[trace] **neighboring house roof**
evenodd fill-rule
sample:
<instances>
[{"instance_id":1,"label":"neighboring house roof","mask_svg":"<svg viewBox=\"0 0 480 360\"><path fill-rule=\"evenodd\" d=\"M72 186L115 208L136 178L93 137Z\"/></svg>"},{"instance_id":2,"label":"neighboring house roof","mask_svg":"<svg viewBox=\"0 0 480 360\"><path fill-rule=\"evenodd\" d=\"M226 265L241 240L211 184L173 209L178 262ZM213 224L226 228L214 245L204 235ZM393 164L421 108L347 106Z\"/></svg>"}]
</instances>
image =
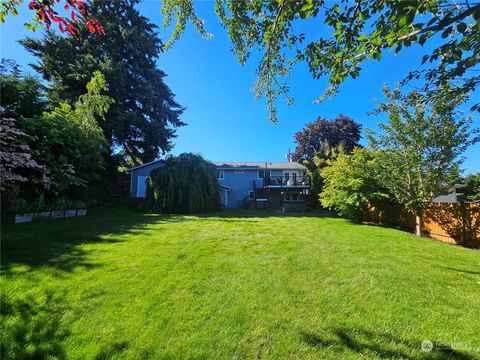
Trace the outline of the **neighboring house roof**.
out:
<instances>
[{"instance_id":1,"label":"neighboring house roof","mask_svg":"<svg viewBox=\"0 0 480 360\"><path fill-rule=\"evenodd\" d=\"M432 202L456 202L458 201L458 197L457 190L458 190L463 188L467 186L463 184L454 184L450 189L448 193L438 196L433 199L432 198Z\"/></svg>"},{"instance_id":2,"label":"neighboring house roof","mask_svg":"<svg viewBox=\"0 0 480 360\"><path fill-rule=\"evenodd\" d=\"M215 162L216 168L224 170L232 169L245 170L262 170L266 168L269 170L305 170L306 167L296 162ZM157 160L134 167L128 170L130 172L137 169L156 163L160 163L165 161L161 159L157 159Z\"/></svg>"},{"instance_id":3,"label":"neighboring house roof","mask_svg":"<svg viewBox=\"0 0 480 360\"><path fill-rule=\"evenodd\" d=\"M139 165L128 170L128 172L130 172L134 170L136 170L143 167L154 164L155 163L161 163L165 161L161 159L159 159L143 164Z\"/></svg>"},{"instance_id":4,"label":"neighboring house roof","mask_svg":"<svg viewBox=\"0 0 480 360\"><path fill-rule=\"evenodd\" d=\"M299 163L293 162L214 162L218 169L226 170L230 169L253 170L263 169L267 168L267 170L304 170L307 168Z\"/></svg>"}]
</instances>

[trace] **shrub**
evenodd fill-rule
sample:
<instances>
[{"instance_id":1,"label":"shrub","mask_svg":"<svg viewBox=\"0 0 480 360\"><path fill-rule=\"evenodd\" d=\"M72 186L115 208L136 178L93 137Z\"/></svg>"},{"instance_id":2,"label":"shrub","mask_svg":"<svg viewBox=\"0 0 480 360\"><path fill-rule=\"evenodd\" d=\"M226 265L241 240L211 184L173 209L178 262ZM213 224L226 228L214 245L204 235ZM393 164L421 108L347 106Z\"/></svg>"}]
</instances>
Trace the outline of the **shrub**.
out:
<instances>
[{"instance_id":1,"label":"shrub","mask_svg":"<svg viewBox=\"0 0 480 360\"><path fill-rule=\"evenodd\" d=\"M331 209L337 212L342 216L358 221L364 220L369 206L373 206L381 211L385 203L391 202L391 197L386 189L376 180L375 173L375 153L367 149L356 148L351 155L340 155L335 161L329 161L329 165L322 170L321 174L325 181L323 190L320 195L320 199L323 206Z\"/></svg>"}]
</instances>

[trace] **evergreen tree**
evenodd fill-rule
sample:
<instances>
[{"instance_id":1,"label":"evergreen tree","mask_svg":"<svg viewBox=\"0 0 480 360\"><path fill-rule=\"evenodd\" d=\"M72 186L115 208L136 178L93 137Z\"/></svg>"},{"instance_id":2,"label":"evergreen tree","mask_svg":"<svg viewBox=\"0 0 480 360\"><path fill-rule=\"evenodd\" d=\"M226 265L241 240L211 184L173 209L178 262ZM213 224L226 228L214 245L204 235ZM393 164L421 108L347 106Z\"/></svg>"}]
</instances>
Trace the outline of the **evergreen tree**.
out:
<instances>
[{"instance_id":1,"label":"evergreen tree","mask_svg":"<svg viewBox=\"0 0 480 360\"><path fill-rule=\"evenodd\" d=\"M90 5L91 12L103 25L106 35L100 36L89 32L86 20L79 24L76 37L64 37L49 30L41 41L30 38L22 40L22 45L40 60L39 64L33 66L46 79L53 82L50 96L54 99L63 100L73 104L84 91L86 85L94 71L99 71L105 76L109 94L115 101L105 119L98 121L110 146L112 154L120 152L124 160L129 159L135 163L151 162L159 153L169 151L172 147L171 141L175 136L175 128L184 125L180 119L183 109L174 99L174 95L164 81L165 73L157 68L155 64L162 44L156 33L157 27L140 14L135 7L139 0L113 0L111 1L93 1Z\"/></svg>"}]
</instances>

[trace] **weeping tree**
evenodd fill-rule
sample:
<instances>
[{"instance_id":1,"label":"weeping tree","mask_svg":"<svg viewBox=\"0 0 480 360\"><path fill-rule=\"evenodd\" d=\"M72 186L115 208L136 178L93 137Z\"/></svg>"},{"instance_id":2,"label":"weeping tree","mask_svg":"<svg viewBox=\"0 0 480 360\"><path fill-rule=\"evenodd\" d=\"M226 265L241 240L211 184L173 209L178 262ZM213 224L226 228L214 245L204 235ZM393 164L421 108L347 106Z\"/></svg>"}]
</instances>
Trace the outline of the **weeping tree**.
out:
<instances>
[{"instance_id":1,"label":"weeping tree","mask_svg":"<svg viewBox=\"0 0 480 360\"><path fill-rule=\"evenodd\" d=\"M187 153L183 153L177 157L173 156L168 156L163 167L152 170L147 181L146 202L146 207L147 211L162 213L196 213L213 211L221 209L220 192L219 184L217 179L215 166L198 155Z\"/></svg>"}]
</instances>

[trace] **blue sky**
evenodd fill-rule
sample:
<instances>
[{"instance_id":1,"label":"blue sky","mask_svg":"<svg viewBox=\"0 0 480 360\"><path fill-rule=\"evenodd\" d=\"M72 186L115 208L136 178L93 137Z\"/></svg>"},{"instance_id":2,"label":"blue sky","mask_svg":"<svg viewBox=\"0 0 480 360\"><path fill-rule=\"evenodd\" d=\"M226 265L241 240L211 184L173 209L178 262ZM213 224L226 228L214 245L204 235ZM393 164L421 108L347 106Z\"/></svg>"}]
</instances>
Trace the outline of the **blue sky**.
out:
<instances>
[{"instance_id":1,"label":"blue sky","mask_svg":"<svg viewBox=\"0 0 480 360\"><path fill-rule=\"evenodd\" d=\"M213 161L284 161L286 152L295 148L293 135L318 116L333 118L341 113L351 117L365 127L376 129L378 122L386 120L384 116L367 116L367 112L375 108L374 99L382 99L382 86L385 82L392 87L408 73L419 65L421 57L429 50L415 45L398 55L386 52L380 62L374 61L364 64L360 77L355 80L348 79L342 86L340 93L333 99L316 105L312 102L327 88L325 79L313 80L304 64L300 64L292 73L288 80L295 102L293 106L287 106L282 99L278 103L280 123L275 125L268 121L263 101L255 101L252 89L255 82L255 71L258 58L254 55L245 66L241 66L230 50L230 41L213 12L213 1L198 1L196 6L208 29L214 36L212 40L204 40L190 27L172 49L159 57L158 66L169 75L165 80L175 94L179 103L186 107L183 119L188 125L178 130L173 154L184 152L196 152ZM41 32L33 34L23 27L23 23L29 20L31 12L23 7L18 17L9 16L5 24L1 24L1 57L11 58L23 66L25 71L33 71L26 65L34 60L16 41L28 35L39 36ZM467 150L463 167L467 173L480 171L480 143ZM139 7L140 11L154 23L161 25L160 3L156 1L143 1ZM159 32L161 39L166 41L171 32L161 28ZM473 113L475 126L480 127L479 115ZM296 31L316 30L308 27Z\"/></svg>"}]
</instances>

